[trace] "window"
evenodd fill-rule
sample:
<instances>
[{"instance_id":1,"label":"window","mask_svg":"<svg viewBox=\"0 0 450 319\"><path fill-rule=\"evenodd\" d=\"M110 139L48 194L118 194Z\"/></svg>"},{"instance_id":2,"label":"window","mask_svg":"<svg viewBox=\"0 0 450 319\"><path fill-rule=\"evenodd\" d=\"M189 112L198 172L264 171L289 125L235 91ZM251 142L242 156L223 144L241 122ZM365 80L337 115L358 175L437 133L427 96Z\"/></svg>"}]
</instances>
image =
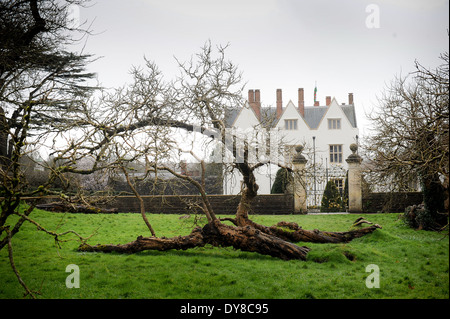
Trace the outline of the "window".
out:
<instances>
[{"instance_id":1,"label":"window","mask_svg":"<svg viewBox=\"0 0 450 319\"><path fill-rule=\"evenodd\" d=\"M328 129L332 130L341 129L341 119L328 119Z\"/></svg>"},{"instance_id":2,"label":"window","mask_svg":"<svg viewBox=\"0 0 450 319\"><path fill-rule=\"evenodd\" d=\"M285 129L288 130L297 130L297 120L295 119L288 119L290 120L285 120Z\"/></svg>"},{"instance_id":3,"label":"window","mask_svg":"<svg viewBox=\"0 0 450 319\"><path fill-rule=\"evenodd\" d=\"M343 158L342 151L342 145L330 145L330 163L342 163L342 156Z\"/></svg>"}]
</instances>

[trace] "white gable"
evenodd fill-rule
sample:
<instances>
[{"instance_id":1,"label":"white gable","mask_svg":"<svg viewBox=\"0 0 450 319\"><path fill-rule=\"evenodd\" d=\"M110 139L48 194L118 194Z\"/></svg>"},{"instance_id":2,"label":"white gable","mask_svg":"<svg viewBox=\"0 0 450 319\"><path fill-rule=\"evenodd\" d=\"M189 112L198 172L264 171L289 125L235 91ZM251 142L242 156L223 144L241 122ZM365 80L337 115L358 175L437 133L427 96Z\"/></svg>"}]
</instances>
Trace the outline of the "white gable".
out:
<instances>
[{"instance_id":1,"label":"white gable","mask_svg":"<svg viewBox=\"0 0 450 319\"><path fill-rule=\"evenodd\" d=\"M260 123L255 113L248 103L247 101L244 106L245 107L242 107L232 126L236 128L243 128L241 129L251 128L256 126L260 124Z\"/></svg>"},{"instance_id":2,"label":"white gable","mask_svg":"<svg viewBox=\"0 0 450 319\"><path fill-rule=\"evenodd\" d=\"M353 128L350 122L342 109L339 105L335 98L333 98L327 110L317 128L319 130L328 130L328 119L340 119L341 126L341 130L348 130L353 129Z\"/></svg>"},{"instance_id":3,"label":"white gable","mask_svg":"<svg viewBox=\"0 0 450 319\"><path fill-rule=\"evenodd\" d=\"M285 120L290 120L292 119L297 120L298 130L303 130L308 129L308 128L304 120L300 114L297 108L293 103L294 102L290 101L289 102L284 110L277 123L275 127L279 129L285 129Z\"/></svg>"},{"instance_id":4,"label":"white gable","mask_svg":"<svg viewBox=\"0 0 450 319\"><path fill-rule=\"evenodd\" d=\"M289 145L303 144L305 136L310 129L299 112L296 106L290 100L279 119L275 127L277 129L281 132L285 143ZM285 121L287 120L297 120L296 129L290 130L286 130Z\"/></svg>"},{"instance_id":5,"label":"white gable","mask_svg":"<svg viewBox=\"0 0 450 319\"><path fill-rule=\"evenodd\" d=\"M316 135L317 133L317 140L319 144L323 144L324 151L326 145L344 145L343 153L345 159L351 153L349 149L349 145L356 142L356 137L359 133L359 129L353 127L342 109L337 102L334 97L323 117L317 128ZM340 120L340 129L330 129L328 126L328 120Z\"/></svg>"}]
</instances>

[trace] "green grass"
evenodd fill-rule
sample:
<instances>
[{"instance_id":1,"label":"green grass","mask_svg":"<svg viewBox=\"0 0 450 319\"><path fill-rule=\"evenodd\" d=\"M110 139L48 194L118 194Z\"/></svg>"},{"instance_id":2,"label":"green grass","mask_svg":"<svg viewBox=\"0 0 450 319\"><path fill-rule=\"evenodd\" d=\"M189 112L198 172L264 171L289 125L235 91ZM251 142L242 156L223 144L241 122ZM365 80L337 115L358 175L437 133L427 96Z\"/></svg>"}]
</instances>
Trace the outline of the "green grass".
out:
<instances>
[{"instance_id":1,"label":"green grass","mask_svg":"<svg viewBox=\"0 0 450 319\"><path fill-rule=\"evenodd\" d=\"M289 298L311 299L320 298L449 298L449 239L442 234L409 229L399 220L397 214L379 214L366 216L370 221L380 224L384 228L369 235L346 244L322 244L300 243L311 248L307 261L283 261L272 257L225 248L206 247L182 251L148 251L130 255L76 252L79 243L70 234L65 239L74 239L64 243L61 249L56 249L54 239L27 222L13 240L13 245L16 265L23 279L32 290L41 290L43 298ZM150 235L139 214L89 215L52 213L36 210L31 216L47 229L62 231L72 229L86 236L97 230L96 235L89 240L89 244L125 243L133 240L139 235ZM345 231L359 215L286 215L282 216L253 216L253 220L270 226L281 220L296 222L305 229L318 229L330 231ZM148 217L158 236L170 237L189 233L192 228L192 219L179 220L177 215L148 214ZM3 249L0 253L0 298L22 298L23 291L9 265L7 250ZM65 270L68 264L77 264L80 270L80 288L66 289L65 281L68 274ZM380 270L380 288L367 288L365 284L368 274L365 267L370 264L377 264Z\"/></svg>"}]
</instances>

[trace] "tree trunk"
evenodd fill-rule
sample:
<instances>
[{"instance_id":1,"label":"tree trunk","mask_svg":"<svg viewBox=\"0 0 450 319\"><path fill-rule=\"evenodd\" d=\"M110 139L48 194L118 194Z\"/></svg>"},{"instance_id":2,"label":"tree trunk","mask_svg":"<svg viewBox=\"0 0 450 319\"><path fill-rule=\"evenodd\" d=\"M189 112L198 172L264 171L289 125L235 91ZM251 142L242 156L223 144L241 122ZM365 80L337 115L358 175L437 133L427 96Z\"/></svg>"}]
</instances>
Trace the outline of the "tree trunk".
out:
<instances>
[{"instance_id":1,"label":"tree trunk","mask_svg":"<svg viewBox=\"0 0 450 319\"><path fill-rule=\"evenodd\" d=\"M364 228L352 230L345 232L333 232L319 231L318 229L310 230L305 230L303 229L295 223L280 222L276 225L269 228L274 235L293 242L303 242L326 243L345 243L371 233L381 227L377 224Z\"/></svg>"},{"instance_id":2,"label":"tree trunk","mask_svg":"<svg viewBox=\"0 0 450 319\"><path fill-rule=\"evenodd\" d=\"M276 225L270 227L256 223L250 219L233 219L227 218L224 220L228 220L241 227L251 227L256 229L269 235L277 237L284 240L297 243L298 242L329 243L345 243L357 238L364 236L371 233L377 229L383 228L378 223L371 226L344 232L331 232L321 231L317 229L311 230L305 230L303 229L295 223L280 222Z\"/></svg>"},{"instance_id":3,"label":"tree trunk","mask_svg":"<svg viewBox=\"0 0 450 319\"><path fill-rule=\"evenodd\" d=\"M112 245L112 244L105 245L99 244L92 246L85 243L81 244L78 249L79 251L96 252L107 252L130 253L134 253L147 250L155 250L164 251L173 249L180 250L184 250L196 247L202 247L206 244L203 239L202 228L197 227L188 235L169 238L161 237L162 238L152 237L146 237L138 236L135 241L125 244Z\"/></svg>"},{"instance_id":4,"label":"tree trunk","mask_svg":"<svg viewBox=\"0 0 450 319\"><path fill-rule=\"evenodd\" d=\"M269 235L249 226L245 227L237 227L225 225L219 222L208 224L202 228L198 227L193 230L191 234L184 236L169 238L144 237L140 236L134 241L123 245L99 245L91 246L84 243L78 248L80 251L134 253L146 250L155 250L164 251L173 249L180 250L184 250L196 247L202 247L208 244L218 247L232 247L243 251L254 252L279 258L284 260L297 259L306 260L306 256L309 250L307 247L301 247L274 236Z\"/></svg>"},{"instance_id":5,"label":"tree trunk","mask_svg":"<svg viewBox=\"0 0 450 319\"><path fill-rule=\"evenodd\" d=\"M285 260L296 259L306 260L306 255L310 249L307 247L302 247L286 241L275 236L270 235L260 231L250 226L242 227L237 227L225 225L220 223L216 223L217 227L213 227L209 224L204 227L203 231L206 241L214 246L221 246L226 247L230 246L244 251L255 252L265 255L269 255L275 257Z\"/></svg>"}]
</instances>

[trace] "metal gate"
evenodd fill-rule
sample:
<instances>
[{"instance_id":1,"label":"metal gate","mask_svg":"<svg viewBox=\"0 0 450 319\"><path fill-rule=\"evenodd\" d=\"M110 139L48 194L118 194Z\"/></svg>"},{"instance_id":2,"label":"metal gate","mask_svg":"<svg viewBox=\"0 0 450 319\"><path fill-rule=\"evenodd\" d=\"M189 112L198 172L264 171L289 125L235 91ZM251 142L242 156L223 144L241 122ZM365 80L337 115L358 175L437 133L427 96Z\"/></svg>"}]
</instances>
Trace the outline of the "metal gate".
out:
<instances>
[{"instance_id":1,"label":"metal gate","mask_svg":"<svg viewBox=\"0 0 450 319\"><path fill-rule=\"evenodd\" d=\"M330 167L322 167L311 165L306 168L307 205L308 210L315 210L320 208L322 198L326 185L332 179L335 183L342 196L345 184L345 180L347 171L344 167L338 165L334 165Z\"/></svg>"}]
</instances>

